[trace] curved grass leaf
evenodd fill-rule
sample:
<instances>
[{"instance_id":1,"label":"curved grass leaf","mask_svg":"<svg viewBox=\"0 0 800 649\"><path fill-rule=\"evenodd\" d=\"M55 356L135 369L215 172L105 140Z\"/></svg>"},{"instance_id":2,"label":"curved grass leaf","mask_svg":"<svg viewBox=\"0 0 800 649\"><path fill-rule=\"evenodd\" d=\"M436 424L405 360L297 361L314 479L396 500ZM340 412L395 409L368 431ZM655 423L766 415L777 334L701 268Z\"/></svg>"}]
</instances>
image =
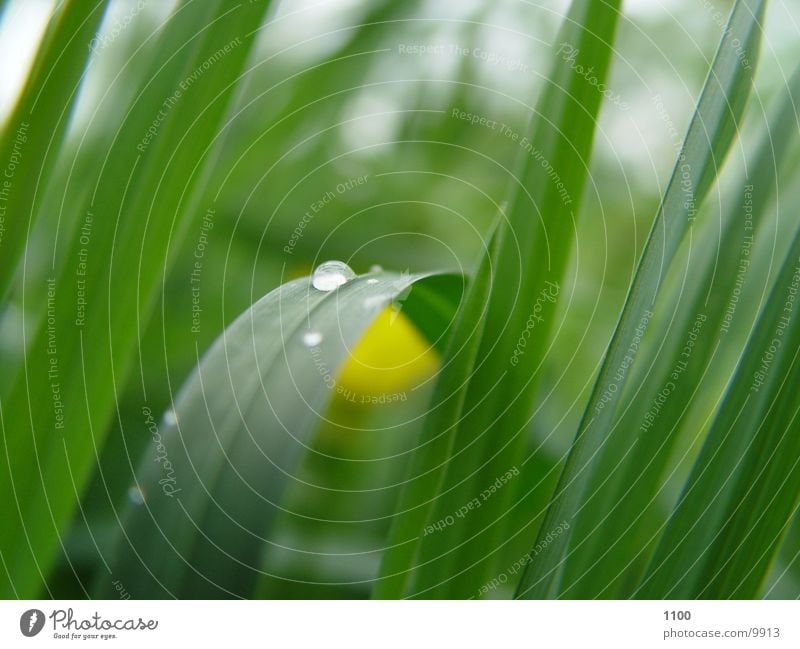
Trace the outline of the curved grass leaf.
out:
<instances>
[{"instance_id":1,"label":"curved grass leaf","mask_svg":"<svg viewBox=\"0 0 800 649\"><path fill-rule=\"evenodd\" d=\"M292 480L299 459L306 450L329 397L337 390L336 373L351 348L378 312L426 276L380 272L356 278L331 293L313 289L308 278L291 281L263 297L221 334L180 391L173 410L158 427L152 422L153 443L145 454L136 480L144 498L127 506L112 565L113 572L133 595L190 598L247 597L260 573L261 553L269 550L269 530L286 484ZM104 580L101 595L110 595L114 588Z\"/></svg>"},{"instance_id":2,"label":"curved grass leaf","mask_svg":"<svg viewBox=\"0 0 800 649\"><path fill-rule=\"evenodd\" d=\"M419 449L425 457L415 459L401 506L402 516L397 517L381 572L386 581L375 588L378 596L468 597L476 593L494 567L493 549L501 539L509 489L457 521L453 516L520 461L535 385L535 375L545 349L547 324L543 324L530 339L525 354L518 357L513 353L532 313L537 298L559 284L570 248L576 209L582 195L601 94L579 73L591 66L600 84L607 76L619 2L574 1L555 45L557 58L536 110L533 130L507 222L501 222L497 254L484 261L466 303L473 312L459 322L460 331L453 335L466 349L451 348L452 363L446 362ZM424 532L441 519L455 521L432 534ZM483 312L482 332L476 331L474 318ZM479 334L477 353L472 348Z\"/></svg>"},{"instance_id":3,"label":"curved grass leaf","mask_svg":"<svg viewBox=\"0 0 800 649\"><path fill-rule=\"evenodd\" d=\"M648 238L618 324L612 338L550 506L540 529L537 545L547 546L547 551L535 554L527 565L517 592L518 597L535 599L548 597L552 593L557 573L562 567L570 532L562 533L544 543L548 534L565 521L571 524L581 505L590 477L591 465L612 430L614 407L623 388L653 313L655 300L667 269L685 234L692 229L697 210L712 184L734 137L752 85L752 69L758 56L764 0L738 0L734 6L674 169ZM737 46L751 65L744 65L738 56Z\"/></svg>"}]
</instances>

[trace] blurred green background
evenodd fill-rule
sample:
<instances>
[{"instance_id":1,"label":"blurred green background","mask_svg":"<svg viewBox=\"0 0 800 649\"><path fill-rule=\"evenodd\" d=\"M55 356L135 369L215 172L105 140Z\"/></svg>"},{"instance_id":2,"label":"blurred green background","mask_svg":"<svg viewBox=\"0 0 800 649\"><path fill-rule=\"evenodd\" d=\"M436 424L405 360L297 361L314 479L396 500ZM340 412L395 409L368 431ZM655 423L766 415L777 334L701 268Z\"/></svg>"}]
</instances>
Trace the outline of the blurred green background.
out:
<instances>
[{"instance_id":1,"label":"blurred green background","mask_svg":"<svg viewBox=\"0 0 800 649\"><path fill-rule=\"evenodd\" d=\"M98 572L98 550L117 525L115 511L131 494L132 471L150 438L142 412L142 393L154 412L165 411L198 358L232 319L269 290L329 259L342 259L360 273L377 264L391 270L470 269L512 181L522 150L509 134L526 133L538 90L550 66L551 44L567 2L339 1L279 3L261 32L216 145L218 150L202 203L215 211L199 210L188 231L170 247L171 264L151 319L141 324L138 362L119 393L118 413L104 447L98 450L98 467L66 538L50 592L57 597L83 597ZM531 449L547 441L518 488L527 490L553 467L571 440L595 372L616 320L665 182L720 35L720 24L732 3L717 0L626 1L609 86L625 103L603 106L587 194L565 283L570 300L559 303L555 338L541 382L541 406L530 432ZM276 577L262 583L261 597L367 597L381 557L376 551L386 534L405 460L419 427L437 357L431 349L414 367L386 372L365 367L380 357L382 348L424 349L426 344L403 321L395 327L380 323L370 334L372 343L354 355L344 380L358 390L376 381L409 395L406 401L370 407L335 397L299 479L286 498L283 520L263 568ZM113 1L102 25L52 185L44 189L44 214L28 237L24 269L0 318L1 388L22 362L23 337L42 314L26 295L47 278L65 203L82 201L102 150L129 104L134 71L125 64L170 12L171 2ZM797 59L800 2L773 2L769 9L760 72L742 142L736 144L715 195L704 208L712 225L720 196L744 166L751 133ZM43 0L6 1L0 28L0 119L10 112L53 3ZM769 261L753 268L735 329L719 361L720 391L776 266ZM773 215L768 236L757 241L765 260L780 259L787 226ZM199 251L202 256L201 314L193 320L191 272ZM455 116L453 109L508 125L504 132ZM798 591L791 569L781 576L773 596ZM719 394L708 393L693 408L698 422L712 408ZM775 575L788 566L800 534L792 533ZM507 548L509 562L527 551L532 539L521 539ZM676 459L675 485L680 485L692 458ZM799 187L786 186L780 200L796 203ZM144 250L144 263L165 267L165 259L150 258Z\"/></svg>"}]
</instances>

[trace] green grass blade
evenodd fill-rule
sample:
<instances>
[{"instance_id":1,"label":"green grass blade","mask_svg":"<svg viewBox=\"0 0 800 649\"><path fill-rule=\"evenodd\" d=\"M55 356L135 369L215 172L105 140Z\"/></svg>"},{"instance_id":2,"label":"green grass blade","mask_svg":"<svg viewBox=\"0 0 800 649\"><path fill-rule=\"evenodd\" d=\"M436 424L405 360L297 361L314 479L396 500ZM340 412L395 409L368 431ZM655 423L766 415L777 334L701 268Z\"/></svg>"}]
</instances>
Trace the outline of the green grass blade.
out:
<instances>
[{"instance_id":1,"label":"green grass blade","mask_svg":"<svg viewBox=\"0 0 800 649\"><path fill-rule=\"evenodd\" d=\"M699 245L698 262L687 266L688 286L665 335L665 342L640 386L632 395L625 397L626 409L613 435L623 438L620 443L607 445L612 452L605 453L596 483L608 480L605 487L598 487L581 512L575 534L580 543L576 543L567 564L562 595L581 598L623 596L623 584L637 583L648 559L648 540L655 537L662 520L657 514L656 496L661 487L664 471L679 435L681 423L715 353L728 335L730 311L735 297L749 278L750 252L754 236L758 238L765 212L776 189L777 176L798 130L796 108L800 100L800 71L799 67L780 96L776 109L764 125L764 133L741 184L742 192L730 203L718 242L715 229L713 246L719 250L716 256L703 254L703 243ZM742 222L742 211L747 204L753 206L749 221ZM635 446L630 450L630 430L638 430ZM668 398L661 401L658 394L665 388L669 390Z\"/></svg>"},{"instance_id":2,"label":"green grass blade","mask_svg":"<svg viewBox=\"0 0 800 649\"><path fill-rule=\"evenodd\" d=\"M716 599L728 598L753 599L758 597L784 535L789 528L799 502L800 484L800 407L796 400L796 386L800 385L800 360L795 354L781 387L775 393L774 400L757 433L762 449L751 448L743 463L743 470L737 490L741 496L730 515L723 530L710 550L699 596ZM792 344L795 350L800 349L800 338L795 334Z\"/></svg>"},{"instance_id":3,"label":"green grass blade","mask_svg":"<svg viewBox=\"0 0 800 649\"><path fill-rule=\"evenodd\" d=\"M0 497L25 507L0 530L0 552L10 572L0 580L0 594L15 591L26 597L36 596L59 543L60 535L76 504L74 491L62 488L74 480L78 491L85 484L98 447L102 444L115 407L116 394L134 361L138 331L150 311L159 281L166 270L170 247L182 237L191 218L198 212L196 188L202 187L201 171L207 168L212 144L252 43L254 31L270 3L261 1L232 6L223 1L179 5L160 37L162 55L106 156L88 206L75 206L93 214L91 241L88 247L89 272L85 284L86 318L82 323L69 302L62 299L76 291L76 269L84 246L76 236L65 241L64 264L42 290L51 292L52 323L44 322L29 345L24 369L2 402L4 443L0 449ZM167 115L143 151L139 147L158 114L158 105ZM202 75L175 97L182 84L202 67ZM83 372L80 379L61 380L79 367ZM54 410L54 384L61 404ZM39 371L55 366L55 374Z\"/></svg>"},{"instance_id":4,"label":"green grass blade","mask_svg":"<svg viewBox=\"0 0 800 649\"><path fill-rule=\"evenodd\" d=\"M798 354L800 347L800 316L797 312L796 296L800 288L800 233L799 229L742 355L726 394L682 494L664 532L637 594L649 598L754 596L766 573L784 527L789 524L799 493L796 385L800 374Z\"/></svg>"},{"instance_id":5,"label":"green grass blade","mask_svg":"<svg viewBox=\"0 0 800 649\"><path fill-rule=\"evenodd\" d=\"M443 489L428 524L437 522L477 501L481 504L443 530L423 538L419 561L427 566L419 572L417 592L426 597L473 597L495 575L498 549L505 540L513 485L524 459L525 444L537 382L553 316L553 304L559 297L561 281L573 240L576 215L581 202L602 95L580 72L591 69L599 85L607 81L620 2L573 2L556 42L556 60L537 107L531 141L537 150L527 158L523 179L525 191L518 191L512 204L510 220L513 237L506 232L487 314L487 323L479 359L491 359L477 367L470 381L467 403L481 405L465 412L457 430L456 453L448 464ZM517 258L516 246L520 244L523 268L521 277ZM524 332L530 333L523 351L519 344ZM532 328L532 313L540 317Z\"/></svg>"},{"instance_id":6,"label":"green grass blade","mask_svg":"<svg viewBox=\"0 0 800 649\"><path fill-rule=\"evenodd\" d=\"M622 390L652 314L656 297L664 275L684 236L693 227L696 211L707 193L732 142L752 86L752 68L757 58L761 31L760 22L766 3L762 0L737 0L705 84L696 110L646 244L617 327L614 333L551 503L539 533L538 544L563 521L572 522L581 505L590 475L589 468L610 432L617 396ZM560 534L546 544L547 551L536 554L527 565L517 593L518 597L535 599L548 597L552 591L570 536L570 532ZM751 66L743 66L734 43L738 44Z\"/></svg>"},{"instance_id":7,"label":"green grass blade","mask_svg":"<svg viewBox=\"0 0 800 649\"><path fill-rule=\"evenodd\" d=\"M19 99L11 117L5 126L0 147L0 159L17 162L11 179L5 178L0 188L0 218L4 231L0 237L0 301L5 299L16 270L27 236L38 211L38 205L45 190L68 125L71 111L91 53L89 46L105 11L106 1L69 0L60 4L53 15Z\"/></svg>"},{"instance_id":8,"label":"green grass blade","mask_svg":"<svg viewBox=\"0 0 800 649\"><path fill-rule=\"evenodd\" d=\"M793 599L800 590L800 577L798 573L798 564L800 564L800 516L796 509L791 523L779 550L778 556L775 560L768 578L764 584L760 596L766 599Z\"/></svg>"},{"instance_id":9,"label":"green grass blade","mask_svg":"<svg viewBox=\"0 0 800 649\"><path fill-rule=\"evenodd\" d=\"M469 286L462 306L458 309L452 335L444 356L444 370L437 381L432 398L433 408L426 418L421 441L412 456L406 484L400 494L395 516L381 564L380 577L373 588L373 597L387 599L404 597L414 576L415 559L419 550L420 536L433 505L433 501L440 488L445 462L452 453L455 426L464 407L468 383L464 379L475 365L486 311L492 276L492 265L496 258L499 239L499 227L494 233L482 257L475 277Z\"/></svg>"},{"instance_id":10,"label":"green grass blade","mask_svg":"<svg viewBox=\"0 0 800 649\"><path fill-rule=\"evenodd\" d=\"M507 495L501 495L433 534L424 534L427 528L473 501L498 477L520 461L535 385L534 377L545 349L547 323L542 325L523 355L516 359L514 352L537 297L559 283L571 245L575 215L584 187L596 119L602 96L580 73L591 66L600 84L607 76L619 2L602 3L574 1L556 43L556 60L538 105L530 141L514 134L526 154L520 184L516 185L508 223L503 223L498 252L481 272L493 271L493 278L479 278L473 289L477 294L466 302L476 312L483 312L482 295L489 288L484 327L474 363L467 362L472 348L461 355L458 363L446 364L439 381L444 385L423 436L422 452L437 456L419 460L421 473L411 477L401 509L418 512L407 519L398 518L392 539L401 545L392 558L390 550L384 563L383 576L415 574L396 583L409 589L402 593L382 584L378 589L379 596L396 596L409 593L426 597L467 597L476 593L491 571L495 559L491 549L502 536ZM474 324L465 318L455 339L471 342ZM435 499L427 486L439 484L439 494ZM454 439L441 440L442 430ZM420 512L425 514L425 524L419 524ZM509 407L509 394L516 402ZM438 403L447 404L440 413Z\"/></svg>"}]
</instances>

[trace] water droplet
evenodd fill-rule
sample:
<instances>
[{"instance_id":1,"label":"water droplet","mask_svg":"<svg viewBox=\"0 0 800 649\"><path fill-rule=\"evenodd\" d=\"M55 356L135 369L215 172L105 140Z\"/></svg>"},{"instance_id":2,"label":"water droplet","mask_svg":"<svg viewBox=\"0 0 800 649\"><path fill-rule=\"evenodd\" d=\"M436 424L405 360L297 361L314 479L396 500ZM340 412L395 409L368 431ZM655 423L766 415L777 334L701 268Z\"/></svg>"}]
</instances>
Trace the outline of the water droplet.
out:
<instances>
[{"instance_id":1,"label":"water droplet","mask_svg":"<svg viewBox=\"0 0 800 649\"><path fill-rule=\"evenodd\" d=\"M177 425L177 417L174 409L170 408L164 413L162 421L165 427L171 427Z\"/></svg>"},{"instance_id":2,"label":"water droplet","mask_svg":"<svg viewBox=\"0 0 800 649\"><path fill-rule=\"evenodd\" d=\"M334 290L354 278L355 274L348 265L340 261L326 261L319 265L314 271L312 277L312 285L318 290L327 292Z\"/></svg>"},{"instance_id":3,"label":"water droplet","mask_svg":"<svg viewBox=\"0 0 800 649\"><path fill-rule=\"evenodd\" d=\"M138 486L134 485L128 489L127 494L129 500L135 505L142 505L145 501L145 494Z\"/></svg>"},{"instance_id":4,"label":"water droplet","mask_svg":"<svg viewBox=\"0 0 800 649\"><path fill-rule=\"evenodd\" d=\"M303 343L308 347L314 347L318 346L321 342L323 337L321 333L316 331L309 331L304 333L303 338Z\"/></svg>"},{"instance_id":5,"label":"water droplet","mask_svg":"<svg viewBox=\"0 0 800 649\"><path fill-rule=\"evenodd\" d=\"M376 284L380 281L378 279L374 278L370 278L367 280L367 284L372 285Z\"/></svg>"},{"instance_id":6,"label":"water droplet","mask_svg":"<svg viewBox=\"0 0 800 649\"><path fill-rule=\"evenodd\" d=\"M369 272L374 273L381 272L383 271L383 267L377 264L375 264L370 267Z\"/></svg>"}]
</instances>

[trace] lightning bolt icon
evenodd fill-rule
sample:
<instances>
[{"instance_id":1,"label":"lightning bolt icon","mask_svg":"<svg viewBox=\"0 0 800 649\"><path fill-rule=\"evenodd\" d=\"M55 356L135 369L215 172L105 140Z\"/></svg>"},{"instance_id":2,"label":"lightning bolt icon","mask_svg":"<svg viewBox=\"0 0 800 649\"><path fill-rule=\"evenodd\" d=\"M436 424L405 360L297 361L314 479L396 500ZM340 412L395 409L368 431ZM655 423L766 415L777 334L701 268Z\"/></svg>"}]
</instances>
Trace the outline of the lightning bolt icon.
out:
<instances>
[{"instance_id":1,"label":"lightning bolt icon","mask_svg":"<svg viewBox=\"0 0 800 649\"><path fill-rule=\"evenodd\" d=\"M29 632L32 631L32 630L38 619L37 611L36 613L35 611L31 613L29 620Z\"/></svg>"}]
</instances>

